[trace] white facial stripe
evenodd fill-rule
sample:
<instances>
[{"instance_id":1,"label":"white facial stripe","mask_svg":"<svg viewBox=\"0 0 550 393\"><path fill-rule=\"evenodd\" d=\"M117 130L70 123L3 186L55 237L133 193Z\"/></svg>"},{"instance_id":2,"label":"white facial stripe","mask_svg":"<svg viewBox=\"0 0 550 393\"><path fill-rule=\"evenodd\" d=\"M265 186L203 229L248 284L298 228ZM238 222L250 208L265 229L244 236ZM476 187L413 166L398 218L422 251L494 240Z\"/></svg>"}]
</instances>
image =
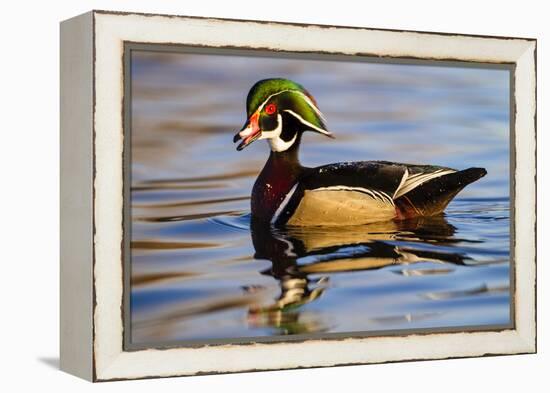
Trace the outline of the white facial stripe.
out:
<instances>
[{"instance_id":1,"label":"white facial stripe","mask_svg":"<svg viewBox=\"0 0 550 393\"><path fill-rule=\"evenodd\" d=\"M282 90L282 91L272 94L266 98L262 104L256 109L259 113L267 103L272 98L283 93L288 92L296 94L299 94L306 102L323 120L324 121L325 120L323 115L318 108L309 97L302 92L295 90Z\"/></svg>"},{"instance_id":2,"label":"white facial stripe","mask_svg":"<svg viewBox=\"0 0 550 393\"><path fill-rule=\"evenodd\" d=\"M286 109L284 111L292 115L296 118L303 124L321 133L326 135L330 135L330 132L327 131L319 127L318 127L304 119L299 115L293 111L291 110Z\"/></svg>"},{"instance_id":3,"label":"white facial stripe","mask_svg":"<svg viewBox=\"0 0 550 393\"><path fill-rule=\"evenodd\" d=\"M279 152L285 151L287 150L293 145L297 138L297 134L295 134L293 138L289 141L288 142L283 140L279 137L269 139L269 143L272 151Z\"/></svg>"},{"instance_id":4,"label":"white facial stripe","mask_svg":"<svg viewBox=\"0 0 550 393\"><path fill-rule=\"evenodd\" d=\"M262 104L258 107L256 111L260 113L263 108L272 97L276 96L285 92L289 92L292 90L282 90L282 91L272 94L266 98Z\"/></svg>"},{"instance_id":5,"label":"white facial stripe","mask_svg":"<svg viewBox=\"0 0 550 393\"><path fill-rule=\"evenodd\" d=\"M274 130L268 131L262 131L261 135L259 139L268 139L272 151L279 152L285 151L293 145L297 138L297 134L289 141L285 141L280 138L280 135L282 131L282 118L279 113L277 116L277 126ZM282 90L267 97L257 109L256 112L261 112L264 107L273 97L286 92L299 94L314 111L324 120L322 113L319 110L310 98L302 92L294 90ZM283 110L291 114L299 120L304 125L326 135L331 135L331 133L307 121L296 113L290 110ZM251 131L246 128L240 136L244 137L248 136Z\"/></svg>"},{"instance_id":6,"label":"white facial stripe","mask_svg":"<svg viewBox=\"0 0 550 393\"><path fill-rule=\"evenodd\" d=\"M286 195L274 214L271 220L271 224L274 224L278 219L280 215L287 205L296 190L298 183L296 183Z\"/></svg>"},{"instance_id":7,"label":"white facial stripe","mask_svg":"<svg viewBox=\"0 0 550 393\"><path fill-rule=\"evenodd\" d=\"M323 114L320 111L310 98L306 95L300 92L295 92L301 94L310 107L312 108L323 121L326 121Z\"/></svg>"},{"instance_id":8,"label":"white facial stripe","mask_svg":"<svg viewBox=\"0 0 550 393\"><path fill-rule=\"evenodd\" d=\"M268 131L263 131L262 129L262 133L259 139L268 139L275 138L279 137L282 131L282 117L279 113L277 116L277 126L274 130Z\"/></svg>"},{"instance_id":9,"label":"white facial stripe","mask_svg":"<svg viewBox=\"0 0 550 393\"><path fill-rule=\"evenodd\" d=\"M297 138L297 134L289 141L285 141L279 137L282 131L282 117L279 113L277 116L277 126L274 130L268 131L262 131L261 135L259 139L268 139L269 144L272 151L279 152L285 151L293 145Z\"/></svg>"}]
</instances>

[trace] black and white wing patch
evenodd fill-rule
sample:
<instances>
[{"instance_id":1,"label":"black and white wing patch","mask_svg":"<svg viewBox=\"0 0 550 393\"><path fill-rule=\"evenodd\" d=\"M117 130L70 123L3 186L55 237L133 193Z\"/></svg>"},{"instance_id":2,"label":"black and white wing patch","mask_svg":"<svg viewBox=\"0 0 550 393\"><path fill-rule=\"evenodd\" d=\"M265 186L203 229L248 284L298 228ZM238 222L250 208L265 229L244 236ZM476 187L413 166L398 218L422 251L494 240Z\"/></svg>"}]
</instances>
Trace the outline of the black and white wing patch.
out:
<instances>
[{"instance_id":1,"label":"black and white wing patch","mask_svg":"<svg viewBox=\"0 0 550 393\"><path fill-rule=\"evenodd\" d=\"M422 172L422 171L412 174L410 173L408 168L406 168L399 186L393 195L393 199L396 199L406 194L421 185L427 182L442 176L457 172L456 170L448 168L433 167L429 167L430 171Z\"/></svg>"},{"instance_id":2,"label":"black and white wing patch","mask_svg":"<svg viewBox=\"0 0 550 393\"><path fill-rule=\"evenodd\" d=\"M405 218L415 216L428 216L441 213L455 196L459 192L467 185L483 177L488 172L483 168L470 168L458 171L450 168L434 167L425 167L421 170L417 167L407 167L409 172L394 195L394 199L400 218Z\"/></svg>"}]
</instances>

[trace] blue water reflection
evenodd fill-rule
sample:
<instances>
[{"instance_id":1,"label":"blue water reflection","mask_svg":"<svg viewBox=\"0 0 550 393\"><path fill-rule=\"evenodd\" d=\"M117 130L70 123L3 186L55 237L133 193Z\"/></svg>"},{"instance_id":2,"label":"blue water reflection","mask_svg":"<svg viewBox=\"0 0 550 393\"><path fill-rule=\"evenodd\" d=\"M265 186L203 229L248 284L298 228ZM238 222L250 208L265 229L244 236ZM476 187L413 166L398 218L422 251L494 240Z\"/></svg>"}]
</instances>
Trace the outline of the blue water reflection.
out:
<instances>
[{"instance_id":1,"label":"blue water reflection","mask_svg":"<svg viewBox=\"0 0 550 393\"><path fill-rule=\"evenodd\" d=\"M244 57L137 52L132 57L132 157L131 212L132 216L131 299L132 342L149 346L199 339L253 337L278 335L507 324L510 318L509 195L509 74L507 70ZM315 97L337 139L305 135L301 155L303 165L314 166L333 162L376 159L414 163L427 163L458 168L485 167L489 175L466 188L448 207L445 216L334 230L329 228L276 230L249 227L249 196L251 187L268 154L268 145L258 142L238 153L230 141L234 132L244 121L244 103L249 87L259 79L278 76L301 82Z\"/></svg>"}]
</instances>

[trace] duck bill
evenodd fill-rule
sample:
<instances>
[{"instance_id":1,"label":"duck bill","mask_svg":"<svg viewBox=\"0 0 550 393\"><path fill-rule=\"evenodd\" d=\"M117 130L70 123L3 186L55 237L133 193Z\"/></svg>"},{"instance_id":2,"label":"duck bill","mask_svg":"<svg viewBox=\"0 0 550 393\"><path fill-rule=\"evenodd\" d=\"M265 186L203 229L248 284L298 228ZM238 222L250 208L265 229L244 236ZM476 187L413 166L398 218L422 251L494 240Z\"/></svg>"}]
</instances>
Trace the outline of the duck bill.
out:
<instances>
[{"instance_id":1,"label":"duck bill","mask_svg":"<svg viewBox=\"0 0 550 393\"><path fill-rule=\"evenodd\" d=\"M258 123L259 115L257 112L249 118L241 130L234 136L233 141L235 143L241 140L241 142L237 147L238 152L243 149L261 136L261 130Z\"/></svg>"}]
</instances>

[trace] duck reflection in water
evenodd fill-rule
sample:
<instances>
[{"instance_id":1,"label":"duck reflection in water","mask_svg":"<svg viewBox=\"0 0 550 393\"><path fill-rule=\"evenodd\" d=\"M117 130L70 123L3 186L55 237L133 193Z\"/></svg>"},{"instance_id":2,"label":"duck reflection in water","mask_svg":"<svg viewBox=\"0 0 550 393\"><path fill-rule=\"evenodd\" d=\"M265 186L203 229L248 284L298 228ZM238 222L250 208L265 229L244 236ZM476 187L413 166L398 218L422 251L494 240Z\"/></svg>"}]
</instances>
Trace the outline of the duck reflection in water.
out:
<instances>
[{"instance_id":1,"label":"duck reflection in water","mask_svg":"<svg viewBox=\"0 0 550 393\"><path fill-rule=\"evenodd\" d=\"M280 334L296 334L329 331L331 327L325 322L310 315L306 318L300 311L302 306L319 298L330 288L329 275L345 272L373 270L395 265L404 265L422 262L448 263L462 266L468 257L460 253L451 252L445 253L413 248L415 242L444 245L459 242L464 240L454 238L455 228L447 222L444 216L440 216L422 217L401 221L390 221L361 226L324 228L320 227L290 227L279 229L257 222L251 222L251 235L255 251L254 258L271 260L272 266L261 273L273 277L279 282L280 294L271 304L249 307L248 322L252 327L267 327L276 328ZM411 242L411 247L395 246L392 241ZM261 289L257 287L245 287L245 291L251 293Z\"/></svg>"}]
</instances>

